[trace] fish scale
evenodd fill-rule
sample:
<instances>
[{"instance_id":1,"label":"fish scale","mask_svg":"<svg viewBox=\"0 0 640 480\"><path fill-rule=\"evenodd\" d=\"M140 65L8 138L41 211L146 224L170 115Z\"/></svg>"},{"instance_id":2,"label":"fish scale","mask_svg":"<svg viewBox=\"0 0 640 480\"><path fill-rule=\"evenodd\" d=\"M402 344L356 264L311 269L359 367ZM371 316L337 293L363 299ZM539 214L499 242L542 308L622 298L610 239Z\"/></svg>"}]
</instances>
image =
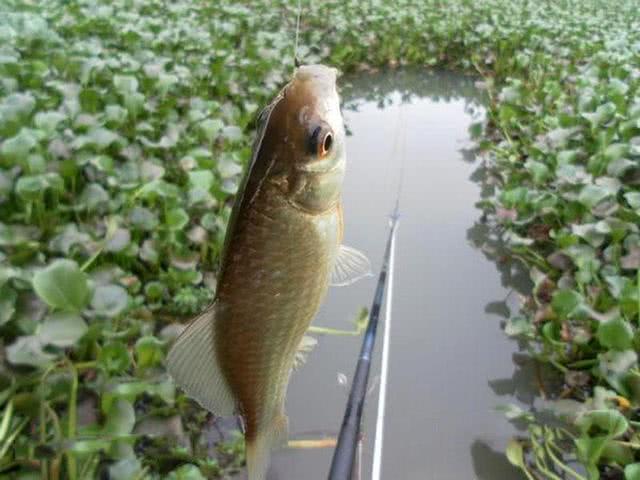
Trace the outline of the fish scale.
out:
<instances>
[{"instance_id":1,"label":"fish scale","mask_svg":"<svg viewBox=\"0 0 640 480\"><path fill-rule=\"evenodd\" d=\"M218 318L219 326L218 347L221 354L221 365L227 379L242 405L248 436L263 424L272 418L261 418L264 412L281 413L283 395L297 348L328 288L330 266L339 246L339 208L318 215L335 219L326 223L329 232L320 232L317 227L318 216L303 212L293 206L269 186L262 191L255 200L256 207L236 221L244 226L237 229L228 253L232 259L236 250L246 252L241 260L232 261L225 270L218 293L218 300L225 308ZM270 272L275 270L282 273L267 280L255 272ZM248 244L261 245L260 253L253 256ZM275 377L275 389L270 395L261 395L260 391L269 391ZM250 305L246 301L248 297L253 299ZM325 241L333 236L333 242ZM255 401L267 397L267 401Z\"/></svg>"}]
</instances>

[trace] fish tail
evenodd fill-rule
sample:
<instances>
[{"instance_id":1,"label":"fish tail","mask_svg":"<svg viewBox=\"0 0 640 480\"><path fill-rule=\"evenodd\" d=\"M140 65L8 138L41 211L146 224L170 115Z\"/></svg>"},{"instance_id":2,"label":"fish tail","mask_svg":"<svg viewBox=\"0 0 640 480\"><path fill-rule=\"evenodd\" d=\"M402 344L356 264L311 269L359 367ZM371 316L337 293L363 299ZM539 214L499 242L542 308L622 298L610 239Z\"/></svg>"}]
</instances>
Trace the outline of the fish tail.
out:
<instances>
[{"instance_id":1,"label":"fish tail","mask_svg":"<svg viewBox=\"0 0 640 480\"><path fill-rule=\"evenodd\" d=\"M288 419L285 414L281 414L270 424L268 428L262 429L254 435L247 435L245 443L247 468L248 472L248 480L266 480L268 468L270 463L271 451L273 448L281 445L287 440L288 434Z\"/></svg>"}]
</instances>

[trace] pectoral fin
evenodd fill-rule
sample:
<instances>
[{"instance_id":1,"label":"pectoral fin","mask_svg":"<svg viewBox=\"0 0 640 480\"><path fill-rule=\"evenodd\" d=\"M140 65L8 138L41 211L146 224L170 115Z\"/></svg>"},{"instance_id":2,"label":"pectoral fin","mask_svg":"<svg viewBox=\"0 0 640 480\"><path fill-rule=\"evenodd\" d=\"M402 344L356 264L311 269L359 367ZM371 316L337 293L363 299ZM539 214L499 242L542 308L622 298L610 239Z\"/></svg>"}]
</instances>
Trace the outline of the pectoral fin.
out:
<instances>
[{"instance_id":1,"label":"pectoral fin","mask_svg":"<svg viewBox=\"0 0 640 480\"><path fill-rule=\"evenodd\" d=\"M235 414L235 401L221 370L215 350L215 317L216 309L215 305L194 319L176 341L169 353L167 363L168 371L174 380L189 396L193 398L205 408L218 416L226 416Z\"/></svg>"},{"instance_id":2,"label":"pectoral fin","mask_svg":"<svg viewBox=\"0 0 640 480\"><path fill-rule=\"evenodd\" d=\"M331 273L330 285L335 286L342 286L349 285L364 277L372 275L370 262L364 254L353 248L341 244L334 267Z\"/></svg>"}]
</instances>

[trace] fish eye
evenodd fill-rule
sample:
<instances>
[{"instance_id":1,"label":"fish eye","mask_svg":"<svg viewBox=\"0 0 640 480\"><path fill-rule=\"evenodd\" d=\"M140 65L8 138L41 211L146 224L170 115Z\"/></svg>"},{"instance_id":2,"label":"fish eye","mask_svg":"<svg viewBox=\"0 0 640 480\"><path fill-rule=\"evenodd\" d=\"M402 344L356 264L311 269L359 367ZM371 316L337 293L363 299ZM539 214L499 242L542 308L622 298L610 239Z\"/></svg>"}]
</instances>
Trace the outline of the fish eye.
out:
<instances>
[{"instance_id":1,"label":"fish eye","mask_svg":"<svg viewBox=\"0 0 640 480\"><path fill-rule=\"evenodd\" d=\"M324 138L324 139L322 143L321 153L320 151L321 156L323 156L327 154L331 148L333 141L333 139L331 133L327 133Z\"/></svg>"},{"instance_id":2,"label":"fish eye","mask_svg":"<svg viewBox=\"0 0 640 480\"><path fill-rule=\"evenodd\" d=\"M309 150L311 154L316 155L321 158L325 157L331 150L333 143L333 137L331 129L327 125L316 126L309 138Z\"/></svg>"}]
</instances>

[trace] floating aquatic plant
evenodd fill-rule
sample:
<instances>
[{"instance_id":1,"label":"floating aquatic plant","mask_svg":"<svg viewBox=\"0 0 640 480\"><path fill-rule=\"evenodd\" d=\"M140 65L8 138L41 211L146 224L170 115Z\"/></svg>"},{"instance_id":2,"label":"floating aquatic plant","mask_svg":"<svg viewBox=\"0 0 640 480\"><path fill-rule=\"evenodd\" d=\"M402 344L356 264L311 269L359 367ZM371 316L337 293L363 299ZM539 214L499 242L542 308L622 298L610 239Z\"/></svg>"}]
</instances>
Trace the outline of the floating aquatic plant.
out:
<instances>
[{"instance_id":1,"label":"floating aquatic plant","mask_svg":"<svg viewBox=\"0 0 640 480\"><path fill-rule=\"evenodd\" d=\"M295 2L257 0L241 6L231 2L52 0L44 2L5 0L0 7L0 331L4 347L0 383L0 472L22 478L90 478L107 473L111 478L204 478L240 467L242 442L230 437L213 452L199 433L212 422L205 413L177 392L162 367L169 342L177 335L181 321L209 302L231 200L249 155L254 116L291 73ZM523 0L358 2L358 1L303 2L299 56L306 62L324 61L346 70L402 65L451 68L480 75L489 98L487 123L475 128L491 194L480 203L515 258L529 269L535 286L522 311L508 321L505 331L525 342L532 357L555 368L565 380L561 396L551 405L566 422L552 427L527 413L521 417L529 424L529 436L510 445L509 458L534 478L640 477L637 409L640 405L637 358L640 311L640 199L638 162L640 158L640 15L635 1L529 2Z\"/></svg>"}]
</instances>

